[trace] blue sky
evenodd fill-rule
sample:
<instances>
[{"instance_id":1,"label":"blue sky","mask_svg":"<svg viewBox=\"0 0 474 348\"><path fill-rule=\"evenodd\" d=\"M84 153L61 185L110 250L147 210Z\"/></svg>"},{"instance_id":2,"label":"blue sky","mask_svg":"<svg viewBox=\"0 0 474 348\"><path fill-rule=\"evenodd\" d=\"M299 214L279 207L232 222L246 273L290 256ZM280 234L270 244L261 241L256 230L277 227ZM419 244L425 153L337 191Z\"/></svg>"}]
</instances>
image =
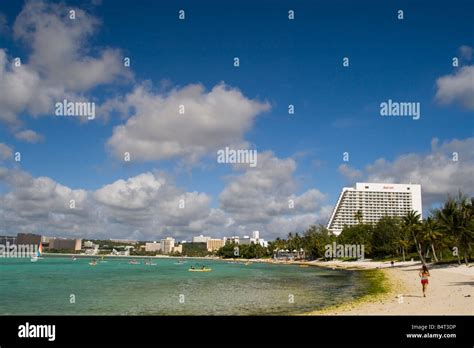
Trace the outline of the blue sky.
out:
<instances>
[{"instance_id":1,"label":"blue sky","mask_svg":"<svg viewBox=\"0 0 474 348\"><path fill-rule=\"evenodd\" d=\"M405 171L403 161L428 162L435 168L444 168L453 147L463 153L460 173L472 173L473 100L472 87L472 49L474 45L473 2L467 1L391 1L241 1L230 3L215 1L146 2L104 1L97 6L87 1L72 1L55 8L44 2L44 8L32 11L38 16L54 14L60 17L68 9L75 8L85 11L83 15L101 21L92 33L83 35L74 58L98 57L104 49L117 49L119 58L130 57L132 78L126 78L119 73L109 73L105 83L90 83L87 88L67 87L67 92L100 105L115 98L122 98L147 81L151 95L164 97L191 84L202 84L207 94L223 81L229 90L238 89L245 99L268 104L269 108L250 117L250 126L242 128L241 140L260 153L271 151L273 158L280 160L291 159L296 165L291 177L295 184L290 191L297 196L315 189L325 196L318 205L302 208L300 214L306 217L293 225L287 220L289 229L301 230L307 221L324 221L342 186L369 179L428 181L425 200L430 205L458 188L468 193L473 193L473 181L468 179L431 176L429 168L423 166L412 173ZM209 209L216 209L241 226L246 225L245 214L234 207L222 203L220 196L235 180L244 177L245 173L231 166L216 164L215 148L209 147L192 163L182 155L123 163L107 145L117 126L124 125L132 115L110 114L107 121L101 115L87 122L53 116L53 105L34 116L31 107L19 105L15 109L15 122L5 116L0 118L0 143L22 154L21 164L5 158L3 166L11 171L15 168L36 178L45 177L72 189L93 192L120 179L126 180L146 172L158 171L185 192L204 192L209 198ZM58 86L64 79L50 78L45 67L52 60L36 61L33 53L49 49L40 45L42 23L26 18L16 19L31 3L7 2L0 5L4 20L0 48L4 49L9 60L17 56L49 86ZM400 117L381 117L379 104L388 100L421 103L420 120ZM264 212L241 230L260 229L273 236L286 234L287 230L276 231L278 214ZM154 233L142 226L134 225L120 233L142 237L147 238ZM17 134L26 128L42 136L42 141L26 142L18 139ZM181 228L189 234L196 232L188 223L167 226L166 233ZM33 29L21 37L17 28L29 22ZM382 157L386 161L383 168L366 168ZM340 165L347 165L354 175L343 175ZM32 225L24 220L25 228L42 229L45 225ZM177 19L180 8L186 10L186 20ZM460 67L452 67L452 57L460 57ZM233 57L240 57L240 68L233 67ZM288 115L288 104L295 105L295 115ZM295 21L287 18L289 9L295 10ZM350 67L342 67L343 56L350 59ZM52 233L70 233L58 225ZM342 153L349 152L350 162L342 162ZM12 112L3 107L0 97L0 115ZM10 182L4 192L15 191L16 187ZM404 10L404 20L398 20L396 12ZM437 149L432 148L433 138L439 139ZM224 232L214 227L208 229L218 234ZM68 40L67 32L56 40ZM238 232L237 227L230 227L226 232ZM262 192L260 197L266 198L271 190ZM222 109L216 117L227 117ZM431 156L442 162L434 164Z\"/></svg>"}]
</instances>

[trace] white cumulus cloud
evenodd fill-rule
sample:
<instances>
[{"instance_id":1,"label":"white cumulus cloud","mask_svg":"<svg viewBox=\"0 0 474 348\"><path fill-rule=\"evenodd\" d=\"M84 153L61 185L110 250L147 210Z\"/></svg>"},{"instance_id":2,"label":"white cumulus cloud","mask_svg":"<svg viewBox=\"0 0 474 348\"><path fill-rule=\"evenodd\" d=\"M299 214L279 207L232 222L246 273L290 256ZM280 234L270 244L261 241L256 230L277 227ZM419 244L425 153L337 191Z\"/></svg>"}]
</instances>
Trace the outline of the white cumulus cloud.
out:
<instances>
[{"instance_id":1,"label":"white cumulus cloud","mask_svg":"<svg viewBox=\"0 0 474 348\"><path fill-rule=\"evenodd\" d=\"M460 190L466 194L474 195L474 138L454 139L440 144L438 139L434 138L431 145L431 151L425 154L411 153L401 155L391 161L381 158L366 166L363 172L364 182L408 183L421 184L423 202L424 206L429 206L434 203L443 201L449 194L454 195ZM355 179L349 175L348 179Z\"/></svg>"},{"instance_id":2,"label":"white cumulus cloud","mask_svg":"<svg viewBox=\"0 0 474 348\"><path fill-rule=\"evenodd\" d=\"M453 74L443 76L437 79L436 83L437 85L436 99L445 104L454 103L458 103L470 110L474 110L474 65L461 67L461 68Z\"/></svg>"},{"instance_id":3,"label":"white cumulus cloud","mask_svg":"<svg viewBox=\"0 0 474 348\"><path fill-rule=\"evenodd\" d=\"M110 48L93 49L87 42L98 28L100 23L98 19L78 8L67 6L63 3L49 3L40 0L26 2L21 12L17 17L13 26L13 39L25 44L29 53L29 57L21 57L21 65L16 64L15 57L8 57L6 49L0 48L0 120L17 129L21 124L18 115L25 111L31 116L52 114L54 110L54 103L63 99L82 100L86 92L100 85L129 79L133 75L123 65L120 51ZM69 10L76 10L76 19L69 19Z\"/></svg>"},{"instance_id":4,"label":"white cumulus cloud","mask_svg":"<svg viewBox=\"0 0 474 348\"><path fill-rule=\"evenodd\" d=\"M36 143L40 142L44 140L44 137L36 132L32 130L24 130L16 133L15 136L17 139L30 143Z\"/></svg>"},{"instance_id":5,"label":"white cumulus cloud","mask_svg":"<svg viewBox=\"0 0 474 348\"><path fill-rule=\"evenodd\" d=\"M134 91L121 100L116 100L106 106L108 110L133 111L131 116L125 123L114 128L112 137L108 141L108 145L113 154L122 159L125 152L129 152L132 160L159 160L173 158L182 158L192 162L209 153L226 146L234 146L245 147L244 133L250 129L256 116L270 108L268 103L248 99L237 89L229 87L222 83L215 86L207 92L201 84L188 85L180 89L174 89L165 95L152 93L149 88L142 85L136 87ZM184 112L180 114L180 106Z\"/></svg>"},{"instance_id":6,"label":"white cumulus cloud","mask_svg":"<svg viewBox=\"0 0 474 348\"><path fill-rule=\"evenodd\" d=\"M13 154L13 150L7 145L3 143L0 143L0 161L5 160L11 158Z\"/></svg>"}]
</instances>

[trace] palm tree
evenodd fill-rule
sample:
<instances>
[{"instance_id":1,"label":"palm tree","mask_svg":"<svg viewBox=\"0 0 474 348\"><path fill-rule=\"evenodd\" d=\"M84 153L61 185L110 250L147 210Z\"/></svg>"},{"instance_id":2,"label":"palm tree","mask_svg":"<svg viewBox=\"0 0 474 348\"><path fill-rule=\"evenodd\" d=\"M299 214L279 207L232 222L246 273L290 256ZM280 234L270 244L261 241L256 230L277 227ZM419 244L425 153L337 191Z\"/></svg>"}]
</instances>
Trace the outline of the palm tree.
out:
<instances>
[{"instance_id":1,"label":"palm tree","mask_svg":"<svg viewBox=\"0 0 474 348\"><path fill-rule=\"evenodd\" d=\"M301 236L296 231L293 241L293 249L291 250L295 249L299 250L303 245L303 240Z\"/></svg>"},{"instance_id":2,"label":"palm tree","mask_svg":"<svg viewBox=\"0 0 474 348\"><path fill-rule=\"evenodd\" d=\"M404 263L406 261L405 256L405 250L409 250L408 249L410 245L409 241L407 238L406 234L407 234L405 229L401 228L403 229L400 229L400 236L398 240L398 245L400 248L402 252L402 259Z\"/></svg>"},{"instance_id":3,"label":"palm tree","mask_svg":"<svg viewBox=\"0 0 474 348\"><path fill-rule=\"evenodd\" d=\"M457 199L449 198L444 204L442 208L437 210L435 214L436 219L440 226L441 230L454 237L457 251L456 254L458 260L458 264L461 264L461 253L462 251L465 263L468 264L468 256L471 250L471 246L474 240L474 229L473 198L469 201L460 191Z\"/></svg>"},{"instance_id":4,"label":"palm tree","mask_svg":"<svg viewBox=\"0 0 474 348\"><path fill-rule=\"evenodd\" d=\"M464 261L468 266L468 260L471 253L471 249L474 242L474 196L469 200L459 192L458 201L460 211L462 228L460 238L459 236L460 241L459 243L463 250Z\"/></svg>"},{"instance_id":5,"label":"palm tree","mask_svg":"<svg viewBox=\"0 0 474 348\"><path fill-rule=\"evenodd\" d=\"M355 214L354 213L354 218L357 220L358 224L362 224L363 216L362 212L361 210L357 210Z\"/></svg>"},{"instance_id":6,"label":"palm tree","mask_svg":"<svg viewBox=\"0 0 474 348\"><path fill-rule=\"evenodd\" d=\"M423 265L427 265L426 264L425 260L422 254L421 245L417 236L419 235L421 223L420 224L421 216L416 211L412 210L407 215L403 217L403 227L406 232L410 233L414 241L418 254Z\"/></svg>"},{"instance_id":7,"label":"palm tree","mask_svg":"<svg viewBox=\"0 0 474 348\"><path fill-rule=\"evenodd\" d=\"M421 235L423 239L427 241L430 245L433 255L435 262L438 262L438 260L435 248L435 243L443 236L441 232L439 231L439 227L435 220L431 217L426 218L422 223L421 230Z\"/></svg>"},{"instance_id":8,"label":"palm tree","mask_svg":"<svg viewBox=\"0 0 474 348\"><path fill-rule=\"evenodd\" d=\"M293 248L292 248L294 243L293 242L293 236L292 232L289 232L287 240L287 246L289 250L293 250Z\"/></svg>"},{"instance_id":9,"label":"palm tree","mask_svg":"<svg viewBox=\"0 0 474 348\"><path fill-rule=\"evenodd\" d=\"M457 236L458 232L456 231L459 229L457 216L456 211L456 203L453 198L449 198L444 204L442 208L438 209L435 213L435 217L441 229L448 234L454 237L456 246L458 249L456 255L458 259L458 264L462 264L461 263L459 252L459 243Z\"/></svg>"}]
</instances>

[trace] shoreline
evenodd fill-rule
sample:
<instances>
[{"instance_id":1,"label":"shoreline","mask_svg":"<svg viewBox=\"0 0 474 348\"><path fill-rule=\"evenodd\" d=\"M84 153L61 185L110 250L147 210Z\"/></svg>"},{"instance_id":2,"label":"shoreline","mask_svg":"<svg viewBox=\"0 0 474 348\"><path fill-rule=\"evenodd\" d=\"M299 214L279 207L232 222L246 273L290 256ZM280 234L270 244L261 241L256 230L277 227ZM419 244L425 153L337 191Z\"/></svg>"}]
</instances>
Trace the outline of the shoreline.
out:
<instances>
[{"instance_id":1,"label":"shoreline","mask_svg":"<svg viewBox=\"0 0 474 348\"><path fill-rule=\"evenodd\" d=\"M393 267L389 261L342 261L338 260L324 261L288 261L269 259L223 259L219 257L159 256L151 256L134 255L130 256L114 255L84 255L61 253L44 253L48 257L69 257L94 258L139 259L174 259L219 261L237 263L263 263L279 265L297 265L309 267L320 267L334 270L369 271L374 273L366 273L372 291L358 298L320 309L294 314L298 316L329 315L474 315L472 304L474 296L474 266L452 264L442 265L428 265L431 276L429 282L426 299L422 294L418 273L422 263L416 261L396 262Z\"/></svg>"},{"instance_id":2,"label":"shoreline","mask_svg":"<svg viewBox=\"0 0 474 348\"><path fill-rule=\"evenodd\" d=\"M371 286L377 286L382 289L374 293L368 293L358 298L335 305L312 311L301 313L300 316L323 316L340 315L344 313L361 307L369 303L382 302L392 297L396 294L403 292L404 288L402 283L394 279L390 275L386 269L388 267L381 267L378 265L374 265L367 267L363 267L351 264L351 262L337 261L332 261L320 262L321 261L312 263L312 266L314 266L333 269L331 270L348 270L362 272L376 271L381 279L375 280L376 284L371 284ZM374 313L366 313L370 315Z\"/></svg>"},{"instance_id":3,"label":"shoreline","mask_svg":"<svg viewBox=\"0 0 474 348\"><path fill-rule=\"evenodd\" d=\"M93 258L113 258L136 259L192 259L213 260L220 260L220 257L209 257L187 256L178 256L158 255L154 256L140 255L89 255L82 254L63 253L44 253L41 255L51 257L57 256L62 257Z\"/></svg>"}]
</instances>

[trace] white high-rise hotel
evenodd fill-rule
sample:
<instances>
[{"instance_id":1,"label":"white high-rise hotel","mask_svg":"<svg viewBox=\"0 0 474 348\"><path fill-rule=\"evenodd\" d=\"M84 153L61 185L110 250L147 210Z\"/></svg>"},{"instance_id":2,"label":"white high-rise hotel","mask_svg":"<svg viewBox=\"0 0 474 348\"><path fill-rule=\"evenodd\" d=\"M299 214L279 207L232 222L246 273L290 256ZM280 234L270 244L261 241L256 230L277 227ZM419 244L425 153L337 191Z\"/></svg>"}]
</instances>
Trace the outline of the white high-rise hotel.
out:
<instances>
[{"instance_id":1,"label":"white high-rise hotel","mask_svg":"<svg viewBox=\"0 0 474 348\"><path fill-rule=\"evenodd\" d=\"M339 235L345 225L349 226L357 224L356 214L359 210L362 214L362 223L373 224L377 222L384 216L396 216L401 217L406 215L409 211L413 210L422 215L421 185L406 184L366 183L356 183L356 187L344 187L340 195L330 218L327 228L332 232Z\"/></svg>"}]
</instances>

